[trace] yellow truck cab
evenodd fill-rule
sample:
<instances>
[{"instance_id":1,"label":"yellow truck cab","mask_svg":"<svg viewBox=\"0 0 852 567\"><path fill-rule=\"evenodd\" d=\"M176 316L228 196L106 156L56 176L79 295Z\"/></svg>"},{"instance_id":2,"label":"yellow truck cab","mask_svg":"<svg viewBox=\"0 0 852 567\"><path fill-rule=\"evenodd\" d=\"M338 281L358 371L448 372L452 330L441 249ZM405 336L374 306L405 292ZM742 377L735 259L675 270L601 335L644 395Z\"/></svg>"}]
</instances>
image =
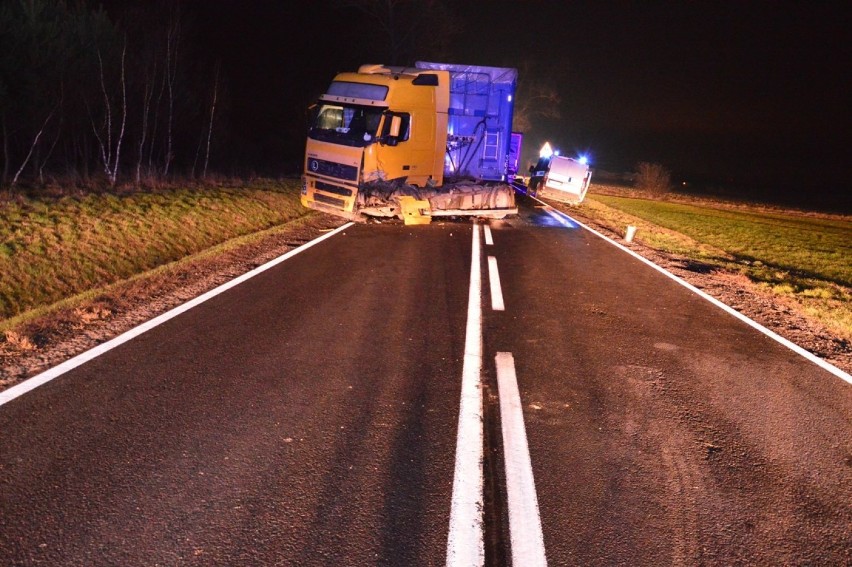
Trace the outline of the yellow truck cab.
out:
<instances>
[{"instance_id":1,"label":"yellow truck cab","mask_svg":"<svg viewBox=\"0 0 852 567\"><path fill-rule=\"evenodd\" d=\"M415 186L442 185L443 179L449 97L449 75L447 71L365 65L356 73L339 73L315 106L307 138L301 201L304 206L355 219L367 203L358 202L361 183L400 181Z\"/></svg>"}]
</instances>

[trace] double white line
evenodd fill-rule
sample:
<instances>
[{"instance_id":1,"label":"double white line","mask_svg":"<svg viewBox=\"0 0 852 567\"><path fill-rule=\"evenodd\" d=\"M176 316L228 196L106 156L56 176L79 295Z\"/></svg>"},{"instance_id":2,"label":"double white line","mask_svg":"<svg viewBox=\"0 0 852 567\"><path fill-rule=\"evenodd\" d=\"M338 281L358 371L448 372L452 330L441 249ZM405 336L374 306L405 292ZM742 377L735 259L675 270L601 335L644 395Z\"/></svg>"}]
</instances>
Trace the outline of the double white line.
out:
<instances>
[{"instance_id":1,"label":"double white line","mask_svg":"<svg viewBox=\"0 0 852 567\"><path fill-rule=\"evenodd\" d=\"M447 552L447 566L478 567L484 565L483 432L483 405L481 383L483 360L482 335L482 311L481 250L479 225L474 223L468 309L454 478ZM513 565L544 566L546 562L540 518L512 353L497 353L495 360L497 372L506 477ZM488 257L492 310L505 310L495 256ZM490 228L485 225L485 236L487 245L493 244Z\"/></svg>"}]
</instances>

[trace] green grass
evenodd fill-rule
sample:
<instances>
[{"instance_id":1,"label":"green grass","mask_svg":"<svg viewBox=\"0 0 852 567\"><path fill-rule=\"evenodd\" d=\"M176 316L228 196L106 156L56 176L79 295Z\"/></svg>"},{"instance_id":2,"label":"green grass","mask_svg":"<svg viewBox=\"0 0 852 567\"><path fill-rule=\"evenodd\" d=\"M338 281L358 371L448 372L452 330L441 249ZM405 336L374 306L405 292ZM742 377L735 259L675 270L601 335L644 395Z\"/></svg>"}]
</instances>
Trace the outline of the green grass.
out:
<instances>
[{"instance_id":1,"label":"green grass","mask_svg":"<svg viewBox=\"0 0 852 567\"><path fill-rule=\"evenodd\" d=\"M695 240L720 249L743 262L761 263L768 269L788 271L799 276L817 278L852 287L852 222L815 218L805 216L718 209L684 204L607 196L595 196L600 202L655 224L681 233Z\"/></svg>"},{"instance_id":2,"label":"green grass","mask_svg":"<svg viewBox=\"0 0 852 567\"><path fill-rule=\"evenodd\" d=\"M305 215L307 211L299 204L299 180L278 181L263 181L242 187L184 188L125 194L91 194L50 199L16 199L0 204L0 320L8 319L82 293L103 287L200 252L232 239L267 229Z\"/></svg>"},{"instance_id":3,"label":"green grass","mask_svg":"<svg viewBox=\"0 0 852 567\"><path fill-rule=\"evenodd\" d=\"M805 312L819 319L847 339L852 338L852 222L842 217L817 217L800 213L738 209L605 195L592 195L584 205L585 212L619 230L628 224L638 225L637 240L654 248L686 256L716 267L740 272L776 295L793 299Z\"/></svg>"}]
</instances>

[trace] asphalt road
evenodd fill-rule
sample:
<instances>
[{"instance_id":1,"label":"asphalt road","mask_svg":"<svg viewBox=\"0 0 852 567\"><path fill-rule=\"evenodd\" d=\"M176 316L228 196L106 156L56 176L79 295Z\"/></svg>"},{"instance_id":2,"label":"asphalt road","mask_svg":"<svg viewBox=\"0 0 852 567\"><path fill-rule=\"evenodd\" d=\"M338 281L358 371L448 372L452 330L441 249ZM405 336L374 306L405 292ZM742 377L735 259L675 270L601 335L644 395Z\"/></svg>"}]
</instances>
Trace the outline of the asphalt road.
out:
<instances>
[{"instance_id":1,"label":"asphalt road","mask_svg":"<svg viewBox=\"0 0 852 567\"><path fill-rule=\"evenodd\" d=\"M410 227L394 224L353 226L240 285L0 407L0 564L9 565L437 565L445 564L454 481L471 274L472 226L468 221ZM562 224L525 202L520 217L491 223L481 242L483 442L482 538L485 564L504 564L538 533L549 565L852 564L852 387L583 229ZM519 394L523 443L503 437L510 418L504 368L498 377L497 355L512 361ZM533 493L516 488L524 480L522 450L527 446ZM492 263L505 308L493 311ZM519 493L529 506L515 519Z\"/></svg>"}]
</instances>

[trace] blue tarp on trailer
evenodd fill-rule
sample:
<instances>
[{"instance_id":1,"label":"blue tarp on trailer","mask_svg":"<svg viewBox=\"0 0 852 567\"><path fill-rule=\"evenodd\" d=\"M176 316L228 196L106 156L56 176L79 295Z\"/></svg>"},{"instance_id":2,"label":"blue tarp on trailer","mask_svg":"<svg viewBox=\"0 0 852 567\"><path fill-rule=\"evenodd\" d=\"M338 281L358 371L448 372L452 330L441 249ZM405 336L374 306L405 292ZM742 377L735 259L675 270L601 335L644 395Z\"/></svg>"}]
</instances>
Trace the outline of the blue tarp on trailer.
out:
<instances>
[{"instance_id":1,"label":"blue tarp on trailer","mask_svg":"<svg viewBox=\"0 0 852 567\"><path fill-rule=\"evenodd\" d=\"M449 177L470 177L481 180L502 181L507 180L514 101L518 74L516 69L417 61L414 67L425 70L444 70L450 72L450 102L449 107L447 153L445 161L445 175Z\"/></svg>"}]
</instances>

